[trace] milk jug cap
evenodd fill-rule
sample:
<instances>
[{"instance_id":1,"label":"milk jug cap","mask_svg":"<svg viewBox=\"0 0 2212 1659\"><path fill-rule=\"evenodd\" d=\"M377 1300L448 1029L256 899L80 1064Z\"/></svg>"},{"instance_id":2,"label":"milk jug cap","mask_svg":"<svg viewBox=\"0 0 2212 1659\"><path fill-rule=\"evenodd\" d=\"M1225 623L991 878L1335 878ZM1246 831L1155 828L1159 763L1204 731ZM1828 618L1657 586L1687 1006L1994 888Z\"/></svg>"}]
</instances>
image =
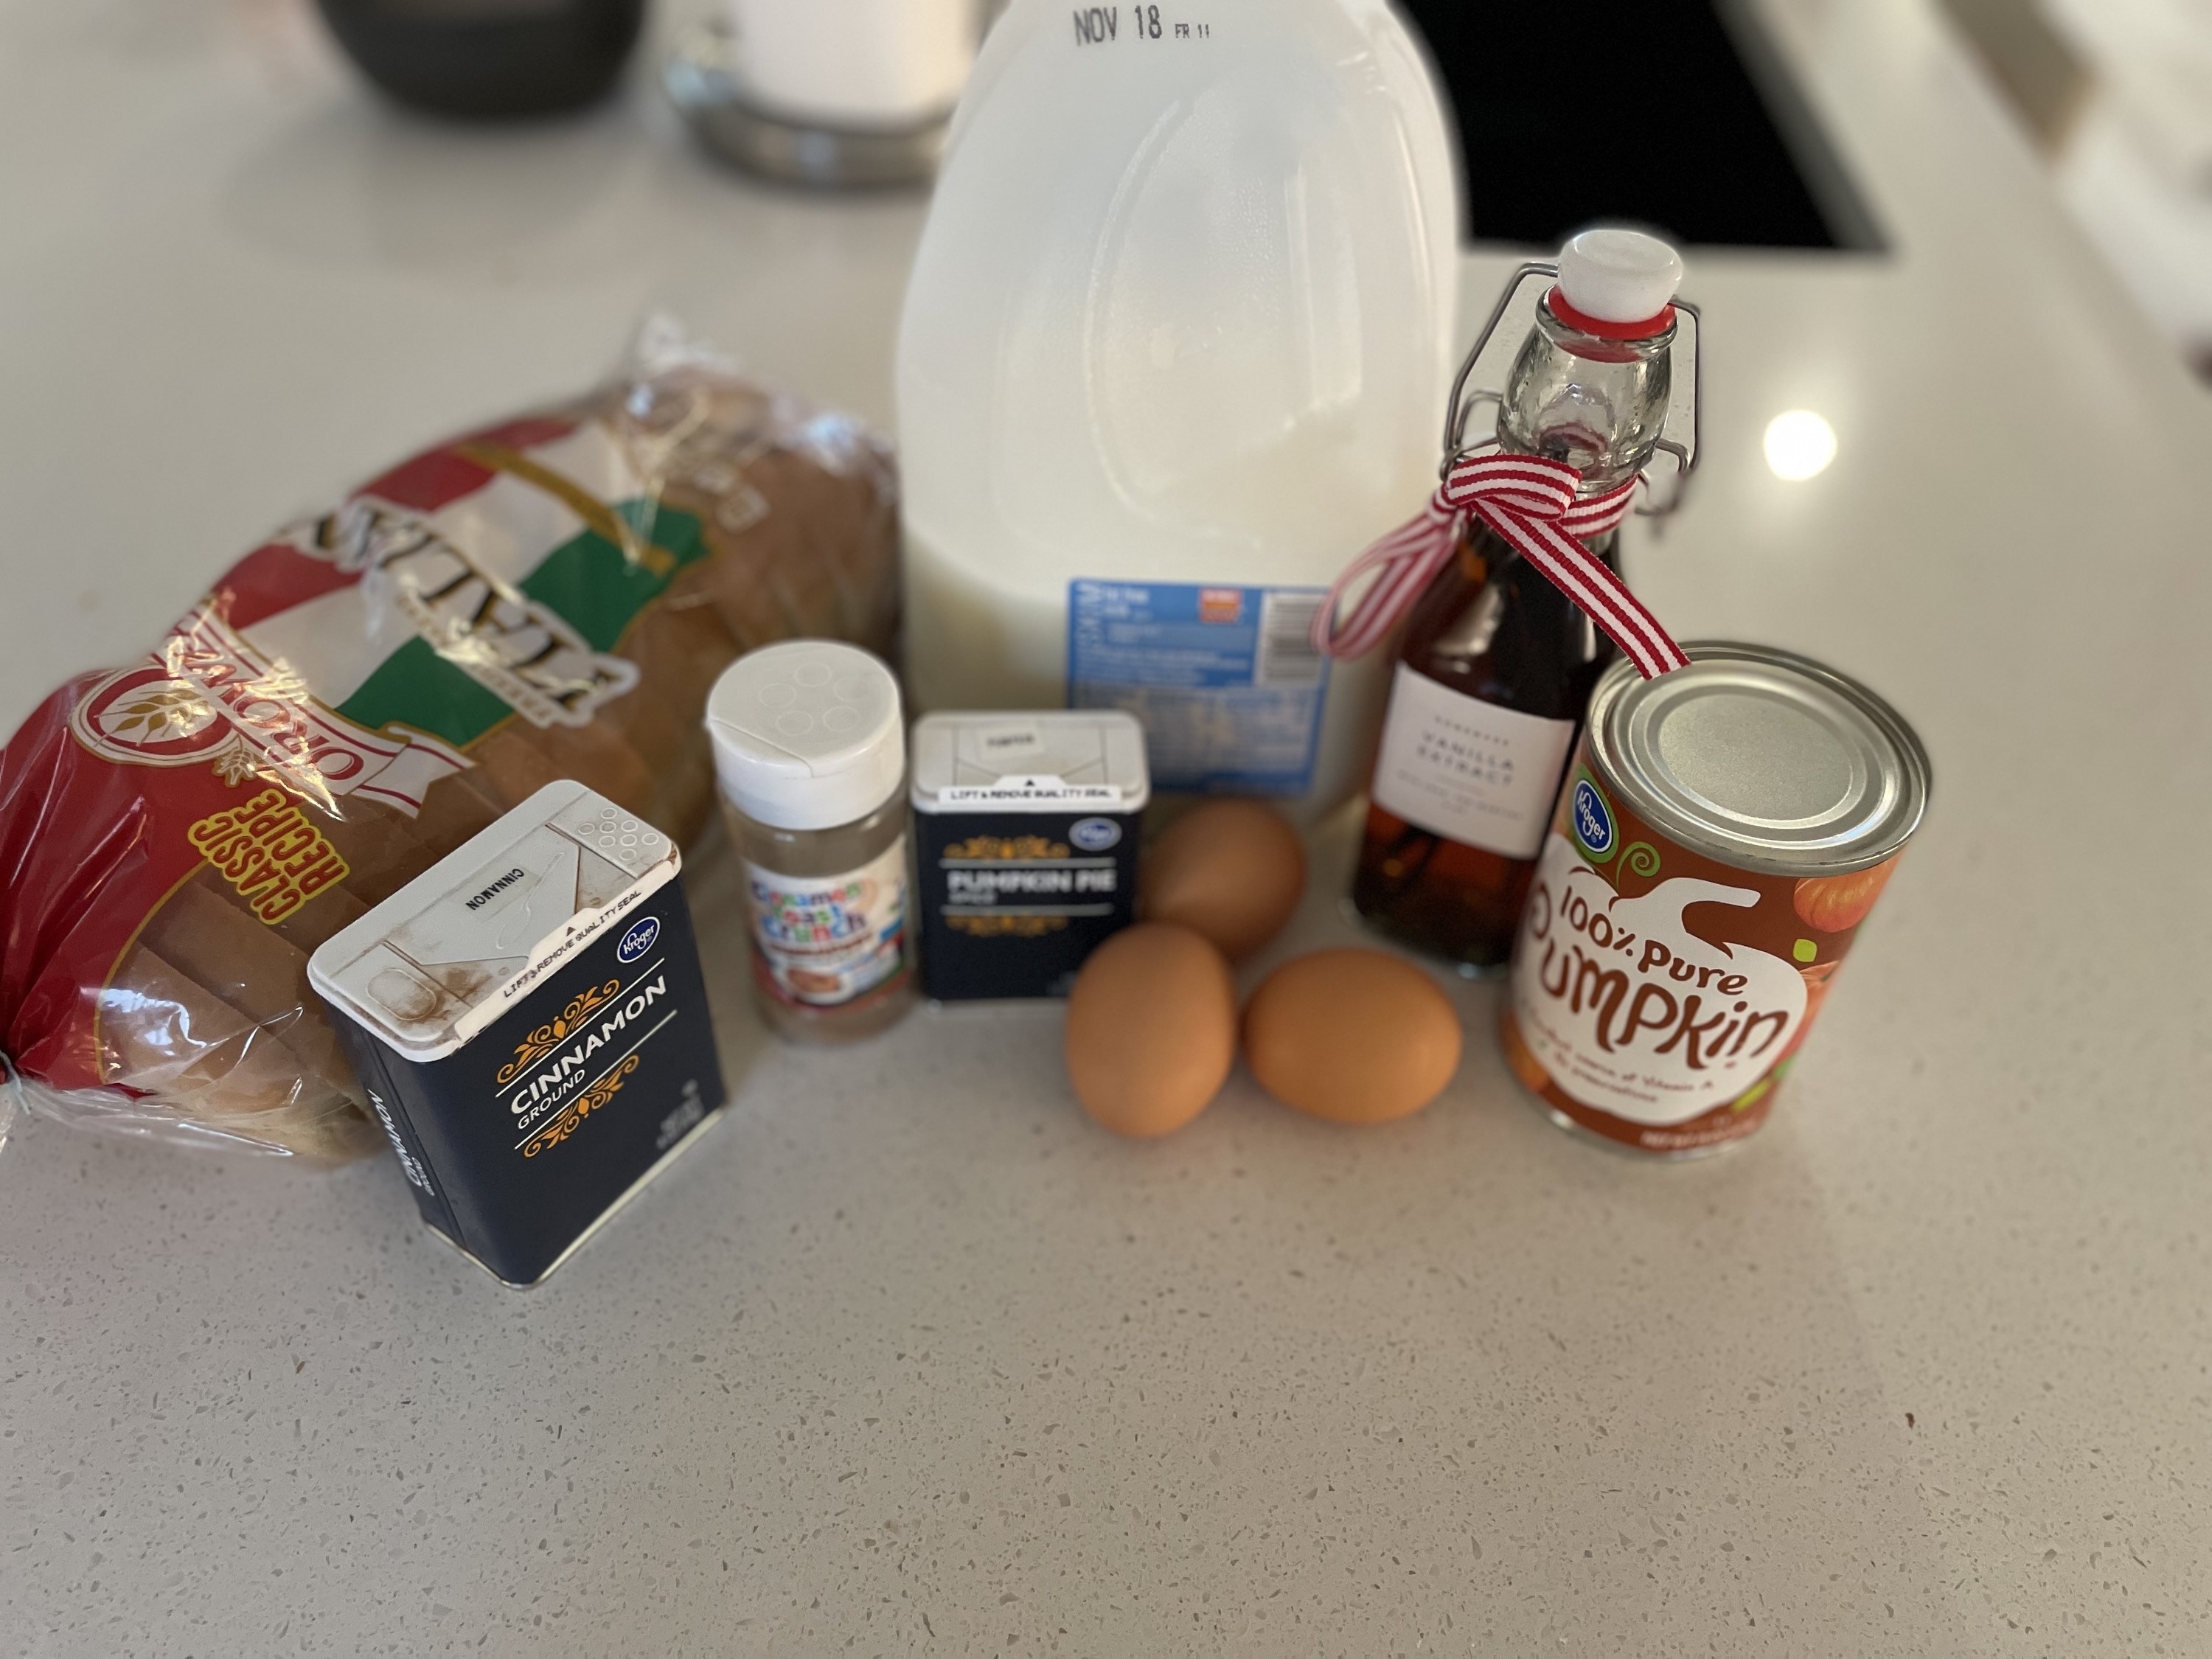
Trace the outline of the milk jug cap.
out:
<instances>
[{"instance_id":1,"label":"milk jug cap","mask_svg":"<svg viewBox=\"0 0 2212 1659\"><path fill-rule=\"evenodd\" d=\"M706 716L721 788L746 816L774 828L802 831L835 828L868 816L899 791L906 766L905 736L898 685L887 665L863 649L832 641L800 639L750 652L724 672L709 695Z\"/></svg>"},{"instance_id":2,"label":"milk jug cap","mask_svg":"<svg viewBox=\"0 0 2212 1659\"><path fill-rule=\"evenodd\" d=\"M1559 289L1569 305L1585 316L1611 324L1629 325L1655 318L1671 304L1684 273L1683 261L1674 249L1652 235L1625 228L1602 228L1583 231L1567 241L1559 260Z\"/></svg>"}]
</instances>

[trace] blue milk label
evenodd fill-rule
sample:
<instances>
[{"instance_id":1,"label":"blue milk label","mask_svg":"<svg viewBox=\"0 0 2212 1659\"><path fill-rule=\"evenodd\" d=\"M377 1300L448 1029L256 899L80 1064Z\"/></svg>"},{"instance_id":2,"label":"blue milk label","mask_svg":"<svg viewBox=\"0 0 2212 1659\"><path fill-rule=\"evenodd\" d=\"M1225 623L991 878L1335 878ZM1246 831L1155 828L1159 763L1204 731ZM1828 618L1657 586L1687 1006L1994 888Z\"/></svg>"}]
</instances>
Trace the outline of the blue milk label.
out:
<instances>
[{"instance_id":1,"label":"blue milk label","mask_svg":"<svg viewBox=\"0 0 2212 1659\"><path fill-rule=\"evenodd\" d=\"M1145 725L1150 769L1156 787L1172 792L1297 796L1310 787L1328 680L1329 662L1311 647L1310 630L1326 590L1079 580L1070 584L1067 700L1071 708L1125 708Z\"/></svg>"}]
</instances>

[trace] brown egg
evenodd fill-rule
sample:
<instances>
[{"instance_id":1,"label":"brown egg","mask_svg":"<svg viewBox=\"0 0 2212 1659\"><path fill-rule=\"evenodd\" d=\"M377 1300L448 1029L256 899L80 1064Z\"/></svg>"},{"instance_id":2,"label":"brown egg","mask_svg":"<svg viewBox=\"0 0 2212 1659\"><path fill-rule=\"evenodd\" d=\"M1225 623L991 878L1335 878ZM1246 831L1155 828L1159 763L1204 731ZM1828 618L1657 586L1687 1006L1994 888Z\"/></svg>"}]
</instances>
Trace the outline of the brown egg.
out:
<instances>
[{"instance_id":1,"label":"brown egg","mask_svg":"<svg viewBox=\"0 0 2212 1659\"><path fill-rule=\"evenodd\" d=\"M1102 1125L1122 1134L1146 1139L1170 1133L1192 1121L1217 1095L1234 1063L1237 1020L1234 980L1224 959L1207 940L1185 927L1147 923L1126 929L1093 951L1079 975L1068 1001L1065 1051L1069 1076L1083 1107Z\"/></svg>"},{"instance_id":2,"label":"brown egg","mask_svg":"<svg viewBox=\"0 0 2212 1659\"><path fill-rule=\"evenodd\" d=\"M1249 956L1276 936L1297 907L1305 882L1305 855L1297 830L1274 809L1255 800L1221 799L1201 805L1171 823L1145 854L1141 872L1139 911L1146 921L1178 923L1204 935L1233 961Z\"/></svg>"},{"instance_id":3,"label":"brown egg","mask_svg":"<svg viewBox=\"0 0 2212 1659\"><path fill-rule=\"evenodd\" d=\"M1279 1101L1310 1115L1348 1124L1382 1123L1417 1112L1443 1090L1455 1073L1462 1048L1462 1030L1452 1005L1426 973L1398 957L1372 950L1345 948L1322 951L1291 961L1269 975L1253 996L1243 1019L1246 1063L1260 1083Z\"/></svg>"}]
</instances>

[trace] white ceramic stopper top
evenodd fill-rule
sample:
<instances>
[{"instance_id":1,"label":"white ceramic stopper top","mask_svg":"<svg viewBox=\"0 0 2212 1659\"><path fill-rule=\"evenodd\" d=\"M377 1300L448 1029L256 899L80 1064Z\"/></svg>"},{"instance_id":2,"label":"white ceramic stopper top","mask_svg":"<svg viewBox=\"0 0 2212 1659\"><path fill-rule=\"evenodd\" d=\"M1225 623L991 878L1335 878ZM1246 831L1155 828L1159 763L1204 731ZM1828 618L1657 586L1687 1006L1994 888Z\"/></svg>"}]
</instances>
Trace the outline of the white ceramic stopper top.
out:
<instances>
[{"instance_id":1,"label":"white ceramic stopper top","mask_svg":"<svg viewBox=\"0 0 2212 1659\"><path fill-rule=\"evenodd\" d=\"M1644 233L1619 228L1597 228L1581 232L1567 242L1559 257L1559 289L1568 304L1585 315L1604 322L1626 325L1641 322L1658 315L1672 302L1684 272L1682 259L1669 245Z\"/></svg>"},{"instance_id":2,"label":"white ceramic stopper top","mask_svg":"<svg viewBox=\"0 0 2212 1659\"><path fill-rule=\"evenodd\" d=\"M899 689L888 666L865 650L837 642L802 639L751 652L726 670L711 691L706 714L720 787L739 810L760 823L787 830L827 830L863 818L900 792L905 769L905 737Z\"/></svg>"}]
</instances>

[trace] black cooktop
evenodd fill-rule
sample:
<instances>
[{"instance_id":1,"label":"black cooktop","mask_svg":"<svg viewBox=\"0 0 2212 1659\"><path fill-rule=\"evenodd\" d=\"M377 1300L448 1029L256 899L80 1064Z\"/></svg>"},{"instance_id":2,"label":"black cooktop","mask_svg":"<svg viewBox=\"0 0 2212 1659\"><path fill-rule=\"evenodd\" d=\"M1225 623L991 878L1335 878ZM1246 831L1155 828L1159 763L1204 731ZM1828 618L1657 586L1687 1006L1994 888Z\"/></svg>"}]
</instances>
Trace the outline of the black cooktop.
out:
<instances>
[{"instance_id":1,"label":"black cooktop","mask_svg":"<svg viewBox=\"0 0 2212 1659\"><path fill-rule=\"evenodd\" d=\"M1592 222L1641 224L1684 244L1880 251L1881 236L1790 75L1740 0L1400 0L1427 39L1455 106L1466 161L1469 228L1474 240L1550 247Z\"/></svg>"}]
</instances>

